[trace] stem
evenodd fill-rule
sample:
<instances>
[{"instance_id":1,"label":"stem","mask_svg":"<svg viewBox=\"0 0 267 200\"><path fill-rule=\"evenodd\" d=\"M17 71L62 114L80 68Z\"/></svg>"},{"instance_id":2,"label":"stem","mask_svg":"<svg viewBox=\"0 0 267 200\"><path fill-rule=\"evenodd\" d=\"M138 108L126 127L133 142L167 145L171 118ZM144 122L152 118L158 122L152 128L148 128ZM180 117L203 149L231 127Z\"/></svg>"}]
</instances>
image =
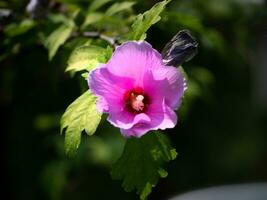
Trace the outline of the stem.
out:
<instances>
[{"instance_id":1,"label":"stem","mask_svg":"<svg viewBox=\"0 0 267 200\"><path fill-rule=\"evenodd\" d=\"M115 38L111 37L96 31L87 31L85 32L80 32L82 33L74 32L72 35L72 37L82 36L84 37L93 38L97 38L102 40L105 41L111 45L115 48L117 44L117 42Z\"/></svg>"}]
</instances>

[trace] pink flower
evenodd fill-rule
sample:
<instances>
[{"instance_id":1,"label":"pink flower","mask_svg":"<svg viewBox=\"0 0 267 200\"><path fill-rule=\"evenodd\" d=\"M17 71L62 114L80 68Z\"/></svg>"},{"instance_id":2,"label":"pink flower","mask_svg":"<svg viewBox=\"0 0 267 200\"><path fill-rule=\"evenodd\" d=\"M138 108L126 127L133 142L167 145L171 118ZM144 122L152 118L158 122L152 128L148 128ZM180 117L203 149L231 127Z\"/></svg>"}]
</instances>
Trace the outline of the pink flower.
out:
<instances>
[{"instance_id":1,"label":"pink flower","mask_svg":"<svg viewBox=\"0 0 267 200\"><path fill-rule=\"evenodd\" d=\"M90 73L88 83L91 90L98 98L97 107L100 112L108 113L108 121L116 127L120 128L122 134L126 137L140 137L151 130L173 128L177 122L177 117L174 111L179 108L186 86L184 77L179 69L172 66L164 66L161 55L147 42L141 42L129 41L116 48L110 60L105 64L101 65Z\"/></svg>"}]
</instances>

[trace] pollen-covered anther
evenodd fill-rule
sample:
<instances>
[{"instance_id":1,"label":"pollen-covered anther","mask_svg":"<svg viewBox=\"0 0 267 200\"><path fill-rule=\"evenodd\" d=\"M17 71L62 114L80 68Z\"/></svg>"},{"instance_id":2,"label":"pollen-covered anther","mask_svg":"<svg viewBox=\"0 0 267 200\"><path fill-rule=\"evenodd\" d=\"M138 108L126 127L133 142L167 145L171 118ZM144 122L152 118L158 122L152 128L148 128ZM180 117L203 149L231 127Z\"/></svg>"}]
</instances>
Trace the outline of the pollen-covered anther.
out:
<instances>
[{"instance_id":1,"label":"pollen-covered anther","mask_svg":"<svg viewBox=\"0 0 267 200\"><path fill-rule=\"evenodd\" d=\"M128 111L129 112L135 114L147 112L146 111L149 105L150 101L149 97L146 95L141 87L134 87L132 90L128 91L124 94L124 98L125 106Z\"/></svg>"},{"instance_id":2,"label":"pollen-covered anther","mask_svg":"<svg viewBox=\"0 0 267 200\"><path fill-rule=\"evenodd\" d=\"M144 100L144 96L142 95L137 95L136 97L132 99L131 105L133 109L137 111L141 111L143 110L145 106L143 100Z\"/></svg>"}]
</instances>

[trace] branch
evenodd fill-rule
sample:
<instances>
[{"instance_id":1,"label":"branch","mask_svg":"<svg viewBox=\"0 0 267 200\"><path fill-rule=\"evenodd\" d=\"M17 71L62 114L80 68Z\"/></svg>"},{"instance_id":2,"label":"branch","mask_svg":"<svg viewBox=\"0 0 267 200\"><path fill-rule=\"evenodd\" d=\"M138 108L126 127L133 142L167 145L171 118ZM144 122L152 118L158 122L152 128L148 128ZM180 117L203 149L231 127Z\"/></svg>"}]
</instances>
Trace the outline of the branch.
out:
<instances>
[{"instance_id":1,"label":"branch","mask_svg":"<svg viewBox=\"0 0 267 200\"><path fill-rule=\"evenodd\" d=\"M72 37L82 36L84 37L93 38L97 38L102 40L108 43L114 47L114 49L117 45L117 40L113 37L111 37L96 31L87 31L85 32L74 32L72 35Z\"/></svg>"}]
</instances>

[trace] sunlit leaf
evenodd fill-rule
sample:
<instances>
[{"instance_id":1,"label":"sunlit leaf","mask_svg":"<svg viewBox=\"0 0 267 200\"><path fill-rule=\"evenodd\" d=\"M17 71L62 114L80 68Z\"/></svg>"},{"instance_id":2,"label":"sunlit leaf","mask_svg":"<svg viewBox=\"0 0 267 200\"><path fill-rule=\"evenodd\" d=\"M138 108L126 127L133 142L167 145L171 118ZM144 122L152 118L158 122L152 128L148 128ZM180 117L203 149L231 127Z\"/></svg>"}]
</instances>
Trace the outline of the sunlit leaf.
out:
<instances>
[{"instance_id":1,"label":"sunlit leaf","mask_svg":"<svg viewBox=\"0 0 267 200\"><path fill-rule=\"evenodd\" d=\"M60 46L64 44L67 39L68 39L71 34L74 27L74 25L68 24L64 24L60 26L50 34L48 38L46 39L44 44L48 50L49 54L49 58L50 60L53 58L57 51Z\"/></svg>"},{"instance_id":2,"label":"sunlit leaf","mask_svg":"<svg viewBox=\"0 0 267 200\"><path fill-rule=\"evenodd\" d=\"M61 119L61 133L65 129L65 150L66 154L71 156L75 154L81 140L81 134L83 130L89 135L93 135L97 128L101 119L101 113L98 112L96 108L96 97L92 95L91 91L87 91L78 98L72 103L69 106L66 110Z\"/></svg>"},{"instance_id":3,"label":"sunlit leaf","mask_svg":"<svg viewBox=\"0 0 267 200\"><path fill-rule=\"evenodd\" d=\"M130 34L128 39L133 40L144 40L146 37L146 32L152 25L156 23L160 20L160 16L161 12L165 9L165 6L171 1L169 0L165 0L156 4L149 10L142 14L139 14L136 19L132 26L132 31Z\"/></svg>"},{"instance_id":4,"label":"sunlit leaf","mask_svg":"<svg viewBox=\"0 0 267 200\"><path fill-rule=\"evenodd\" d=\"M86 81L88 79L89 73L90 72L85 72L81 74L81 78L82 76Z\"/></svg>"},{"instance_id":5,"label":"sunlit leaf","mask_svg":"<svg viewBox=\"0 0 267 200\"><path fill-rule=\"evenodd\" d=\"M151 133L147 134L140 138L131 138L127 140L122 156L118 160L112 167L111 175L113 179L119 180L123 181L122 185L125 191L129 192L135 189L140 196L140 199L145 199L151 193L152 189L158 182L159 178L163 178L167 176L167 172L163 168L165 163L175 159L177 155L175 149L171 147L168 140L166 136L160 133L156 132Z\"/></svg>"},{"instance_id":6,"label":"sunlit leaf","mask_svg":"<svg viewBox=\"0 0 267 200\"><path fill-rule=\"evenodd\" d=\"M68 66L66 70L67 71L71 71L75 72L85 70L90 71L100 64L101 63L105 63L109 57L110 55L110 51L109 49L107 50L101 47L97 46L90 45L86 45L78 48L74 50L70 57L68 61Z\"/></svg>"},{"instance_id":7,"label":"sunlit leaf","mask_svg":"<svg viewBox=\"0 0 267 200\"><path fill-rule=\"evenodd\" d=\"M121 11L129 9L136 3L134 2L123 2L121 3L116 3L114 4L110 7L109 8L106 12L106 14L107 16L111 16Z\"/></svg>"}]
</instances>

